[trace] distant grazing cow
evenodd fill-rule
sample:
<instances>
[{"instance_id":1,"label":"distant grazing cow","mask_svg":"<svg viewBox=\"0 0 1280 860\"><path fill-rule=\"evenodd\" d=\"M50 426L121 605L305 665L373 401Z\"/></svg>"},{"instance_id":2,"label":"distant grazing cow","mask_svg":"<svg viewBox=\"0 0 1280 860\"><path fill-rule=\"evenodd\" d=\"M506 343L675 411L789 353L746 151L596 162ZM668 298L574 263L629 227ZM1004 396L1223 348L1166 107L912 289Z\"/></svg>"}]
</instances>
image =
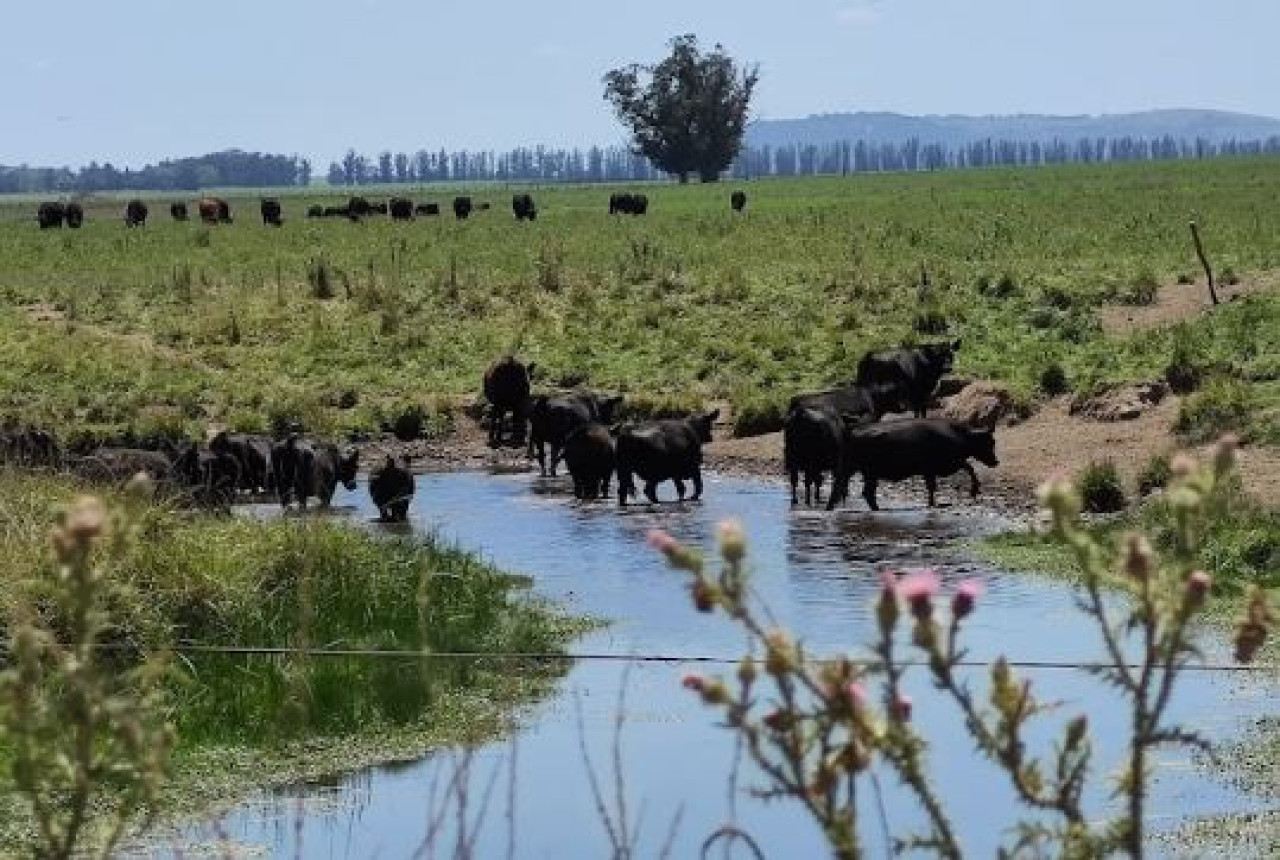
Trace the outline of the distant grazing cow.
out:
<instances>
[{"instance_id":1,"label":"distant grazing cow","mask_svg":"<svg viewBox=\"0 0 1280 860\"><path fill-rule=\"evenodd\" d=\"M126 204L125 215L125 220L126 226L130 228L146 226L145 225L149 212L147 205L141 200L135 199L130 201Z\"/></svg>"},{"instance_id":2,"label":"distant grazing cow","mask_svg":"<svg viewBox=\"0 0 1280 860\"><path fill-rule=\"evenodd\" d=\"M497 447L503 443L503 420L509 412L512 416L512 440L517 443L523 440L531 405L530 395L531 378L537 365L531 363L527 367L517 359L509 355L494 362L485 372L483 382L483 393L492 406L488 439L491 447Z\"/></svg>"},{"instance_id":3,"label":"distant grazing cow","mask_svg":"<svg viewBox=\"0 0 1280 860\"><path fill-rule=\"evenodd\" d=\"M370 214L387 215L389 210L388 203L384 201L379 201L370 203Z\"/></svg>"},{"instance_id":4,"label":"distant grazing cow","mask_svg":"<svg viewBox=\"0 0 1280 860\"><path fill-rule=\"evenodd\" d=\"M81 205L75 202L66 204L64 213L67 226L72 229L78 229L82 226L84 219L84 211Z\"/></svg>"},{"instance_id":5,"label":"distant grazing cow","mask_svg":"<svg viewBox=\"0 0 1280 860\"><path fill-rule=\"evenodd\" d=\"M170 205L170 214L174 221L184 221L188 220L188 208L186 202L175 202Z\"/></svg>"},{"instance_id":6,"label":"distant grazing cow","mask_svg":"<svg viewBox=\"0 0 1280 860\"><path fill-rule=\"evenodd\" d=\"M402 457L401 464L397 464L392 456L388 455L382 468L370 477L368 487L371 499L379 511L379 519L383 522L396 523L406 521L409 505L415 491L415 483L408 456Z\"/></svg>"},{"instance_id":7,"label":"distant grazing cow","mask_svg":"<svg viewBox=\"0 0 1280 860\"><path fill-rule=\"evenodd\" d=\"M414 210L416 215L429 216L438 216L440 213L439 204L435 203L423 203L415 206Z\"/></svg>"},{"instance_id":8,"label":"distant grazing cow","mask_svg":"<svg viewBox=\"0 0 1280 860\"><path fill-rule=\"evenodd\" d=\"M542 476L548 475L546 447L551 449L550 475L554 476L568 436L576 429L593 422L611 424L614 420L614 413L623 400L622 396L604 397L587 392L575 392L567 395L557 396L539 396L533 400L530 411L528 455L532 460L536 455Z\"/></svg>"},{"instance_id":9,"label":"distant grazing cow","mask_svg":"<svg viewBox=\"0 0 1280 860\"><path fill-rule=\"evenodd\" d=\"M266 198L261 200L260 205L260 212L264 225L279 227L283 225L282 210L281 204L278 200L271 198Z\"/></svg>"},{"instance_id":10,"label":"distant grazing cow","mask_svg":"<svg viewBox=\"0 0 1280 860\"><path fill-rule=\"evenodd\" d=\"M608 428L603 424L594 422L579 427L572 432L565 441L564 453L566 464L573 479L575 497L581 500L594 499L608 496L609 483L615 468L616 461L615 442Z\"/></svg>"},{"instance_id":11,"label":"distant grazing cow","mask_svg":"<svg viewBox=\"0 0 1280 860\"><path fill-rule=\"evenodd\" d=\"M365 198L361 196L353 196L348 201L347 208L349 215L354 218L365 217L372 213L372 207L369 201Z\"/></svg>"},{"instance_id":12,"label":"distant grazing cow","mask_svg":"<svg viewBox=\"0 0 1280 860\"><path fill-rule=\"evenodd\" d=\"M412 220L414 213L414 205L410 199L397 197L393 198L389 201L389 213L394 220L403 221Z\"/></svg>"},{"instance_id":13,"label":"distant grazing cow","mask_svg":"<svg viewBox=\"0 0 1280 860\"><path fill-rule=\"evenodd\" d=\"M969 474L971 481L970 496L977 497L980 487L976 474L967 460L971 457L993 468L999 465L995 452L993 431L977 430L951 420L922 418L856 426L845 424L842 469L832 490L827 509L847 498L849 480L854 473L863 474L863 496L872 510L878 510L876 491L879 480L897 481L916 476L924 477L930 508L935 505L937 478L948 476L962 470Z\"/></svg>"},{"instance_id":14,"label":"distant grazing cow","mask_svg":"<svg viewBox=\"0 0 1280 860\"><path fill-rule=\"evenodd\" d=\"M734 212L742 212L745 208L747 204L747 196L745 192L739 190L733 192L731 196L731 206Z\"/></svg>"},{"instance_id":15,"label":"distant grazing cow","mask_svg":"<svg viewBox=\"0 0 1280 860\"><path fill-rule=\"evenodd\" d=\"M232 223L232 216L229 204L221 198L202 198L197 205L198 212L202 221L207 224Z\"/></svg>"},{"instance_id":16,"label":"distant grazing cow","mask_svg":"<svg viewBox=\"0 0 1280 860\"><path fill-rule=\"evenodd\" d=\"M896 411L900 409L910 409L918 419L925 416L929 401L940 378L952 369L955 353L960 347L960 339L953 342L923 344L918 347L895 349L869 353L860 360L857 370L856 383L868 388L884 399L881 411Z\"/></svg>"},{"instance_id":17,"label":"distant grazing cow","mask_svg":"<svg viewBox=\"0 0 1280 860\"><path fill-rule=\"evenodd\" d=\"M349 206L335 206L331 207L324 207L322 211L323 217L337 217L352 218L354 221L358 216L352 215Z\"/></svg>"},{"instance_id":18,"label":"distant grazing cow","mask_svg":"<svg viewBox=\"0 0 1280 860\"><path fill-rule=\"evenodd\" d=\"M526 193L522 193L513 195L512 204L513 213L518 221L527 220L535 220L537 216L537 209L534 201L531 195Z\"/></svg>"},{"instance_id":19,"label":"distant grazing cow","mask_svg":"<svg viewBox=\"0 0 1280 860\"><path fill-rule=\"evenodd\" d=\"M45 202L40 204L37 213L37 221L41 229L62 228L65 215L65 206L58 202Z\"/></svg>"},{"instance_id":20,"label":"distant grazing cow","mask_svg":"<svg viewBox=\"0 0 1280 860\"><path fill-rule=\"evenodd\" d=\"M473 204L470 196L456 196L453 201L453 211L457 220L466 220L470 215L473 209Z\"/></svg>"},{"instance_id":21,"label":"distant grazing cow","mask_svg":"<svg viewBox=\"0 0 1280 860\"><path fill-rule=\"evenodd\" d=\"M610 198L609 211L611 215L618 214L643 215L647 213L648 205L648 198L645 194L622 193L613 193Z\"/></svg>"},{"instance_id":22,"label":"distant grazing cow","mask_svg":"<svg viewBox=\"0 0 1280 860\"><path fill-rule=\"evenodd\" d=\"M667 480L674 481L680 501L685 499L685 480L692 480L694 488L693 500L700 498L703 488L701 471L702 445L711 442L713 425L719 414L719 409L709 413L684 419L663 420L636 424L625 424L616 428L616 460L619 505L626 505L628 496L637 496L633 476L638 476L645 482L644 493L649 502L657 503L656 485Z\"/></svg>"},{"instance_id":23,"label":"distant grazing cow","mask_svg":"<svg viewBox=\"0 0 1280 860\"><path fill-rule=\"evenodd\" d=\"M315 204L308 207L306 214L308 218L317 218L324 217L325 213L324 207L317 204Z\"/></svg>"}]
</instances>

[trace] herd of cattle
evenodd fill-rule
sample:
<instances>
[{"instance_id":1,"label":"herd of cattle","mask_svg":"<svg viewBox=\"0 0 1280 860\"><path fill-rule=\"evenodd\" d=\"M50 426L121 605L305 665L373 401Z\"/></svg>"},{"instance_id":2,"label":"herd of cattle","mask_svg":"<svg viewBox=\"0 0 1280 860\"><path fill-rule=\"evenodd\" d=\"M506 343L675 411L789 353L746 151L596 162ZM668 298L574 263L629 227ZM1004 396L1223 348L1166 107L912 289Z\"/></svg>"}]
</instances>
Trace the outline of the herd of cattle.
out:
<instances>
[{"instance_id":1,"label":"herd of cattle","mask_svg":"<svg viewBox=\"0 0 1280 860\"><path fill-rule=\"evenodd\" d=\"M847 498L852 475L863 476L863 495L871 509L878 509L876 494L879 481L923 477L932 507L938 478L967 471L975 497L980 487L970 457L990 467L998 466L992 432L924 415L941 377L950 371L958 341L867 353L860 362L852 385L793 396L783 423L783 465L790 478L792 504L798 504L798 483L803 476L805 504L820 503L823 480L831 475L828 510ZM638 497L637 479L643 483L643 496L656 504L658 484L671 480L682 502L689 481L694 501L703 493L703 446L710 442L719 410L671 419L619 423L617 414L624 398L582 391L534 395L531 380L535 367L508 355L492 364L483 375L483 392L489 404L489 445L526 444L528 458L537 460L541 474L554 476L561 461L568 467L577 499L606 498L615 473L619 505ZM311 498L328 507L339 484L355 489L360 451L305 438L298 427L287 428L278 438L220 431L203 444L182 440L128 440L122 444L64 450L48 430L10 425L0 427L0 463L68 470L90 480L120 482L144 471L162 490L200 506L228 509L240 493L274 495L285 508L295 503L304 510ZM416 486L408 460L388 457L370 477L369 493L384 522L404 521ZM906 411L916 417L881 421L886 414Z\"/></svg>"},{"instance_id":2,"label":"herd of cattle","mask_svg":"<svg viewBox=\"0 0 1280 860\"><path fill-rule=\"evenodd\" d=\"M876 511L878 482L923 477L930 507L934 505L938 478L964 471L970 476L971 495L977 496L980 485L969 459L997 467L993 431L974 429L955 421L925 416L940 379L951 370L959 341L867 353L860 362L852 385L793 396L783 422L783 465L790 479L792 504L797 504L800 478L805 482L805 504L820 503L824 476L831 474L828 510L847 498L850 480L856 473L863 476L863 498ZM719 410L678 419L616 423L616 413L623 399L580 391L559 395L533 395L531 381L533 368L508 355L492 365L484 376L484 393L491 405L489 443L496 448L509 438L517 445L527 433L528 457L537 460L542 474L554 476L561 459L567 465L578 499L607 497L611 480L616 473L619 505L637 496L636 478L644 482L643 494L654 503L658 484L672 480L679 500L685 500L687 480L693 484L692 500L702 495L702 446L710 441ZM881 422L886 414L908 411L915 417Z\"/></svg>"},{"instance_id":3,"label":"herd of cattle","mask_svg":"<svg viewBox=\"0 0 1280 860\"><path fill-rule=\"evenodd\" d=\"M374 216L387 216L398 221L413 220L416 216L431 217L441 215L441 204L433 202L416 203L409 198L395 197L385 201L373 201L361 196L353 196L345 204L335 206L311 205L306 212L307 218L343 218L355 221ZM36 219L41 229L68 227L74 229L81 227L86 218L81 203L49 201L39 204ZM199 218L206 224L229 224L233 222L230 204L222 198L206 197L196 202ZM649 207L648 196L638 193L612 193L609 202L609 214L646 215ZM512 211L517 221L536 220L538 211L534 198L529 193L517 193L512 196ZM490 210L489 202L475 201L468 195L459 195L452 200L452 210L456 220L467 220L473 212ZM129 228L145 226L149 213L148 204L136 198L125 203L124 222ZM282 205L277 198L263 198L259 205L263 225L279 227L284 223ZM190 215L186 202L175 202L170 205L170 215L176 221L187 221ZM730 204L734 212L743 212L747 203L746 193L739 190L731 193Z\"/></svg>"}]
</instances>

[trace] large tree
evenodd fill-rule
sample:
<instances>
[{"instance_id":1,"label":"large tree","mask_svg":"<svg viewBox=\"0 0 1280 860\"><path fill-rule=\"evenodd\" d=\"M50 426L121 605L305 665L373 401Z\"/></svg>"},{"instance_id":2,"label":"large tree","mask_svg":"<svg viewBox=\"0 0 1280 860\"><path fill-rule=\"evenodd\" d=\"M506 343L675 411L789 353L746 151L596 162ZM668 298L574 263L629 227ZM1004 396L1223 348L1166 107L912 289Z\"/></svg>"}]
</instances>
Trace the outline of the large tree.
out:
<instances>
[{"instance_id":1,"label":"large tree","mask_svg":"<svg viewBox=\"0 0 1280 860\"><path fill-rule=\"evenodd\" d=\"M700 53L696 36L688 34L672 39L670 56L653 65L634 64L608 72L604 77L606 100L611 102L620 121L630 128L636 151L663 170L678 177L683 184L695 172L703 182L714 182L739 153L747 121L750 101L759 76L756 64L739 66L718 44L707 54Z\"/></svg>"}]
</instances>

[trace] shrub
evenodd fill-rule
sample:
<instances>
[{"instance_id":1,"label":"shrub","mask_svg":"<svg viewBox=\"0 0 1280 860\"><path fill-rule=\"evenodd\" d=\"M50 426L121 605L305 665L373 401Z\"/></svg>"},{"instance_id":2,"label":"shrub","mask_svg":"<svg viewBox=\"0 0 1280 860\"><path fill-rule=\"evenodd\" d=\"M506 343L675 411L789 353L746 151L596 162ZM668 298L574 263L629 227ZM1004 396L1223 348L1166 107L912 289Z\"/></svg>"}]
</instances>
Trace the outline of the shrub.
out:
<instances>
[{"instance_id":1,"label":"shrub","mask_svg":"<svg viewBox=\"0 0 1280 860\"><path fill-rule=\"evenodd\" d=\"M1180 338L1176 340L1169 362L1164 371L1164 377L1173 392L1180 395L1190 393L1200 386L1201 378L1201 370L1195 361L1191 347L1186 338Z\"/></svg>"},{"instance_id":2,"label":"shrub","mask_svg":"<svg viewBox=\"0 0 1280 860\"><path fill-rule=\"evenodd\" d=\"M1221 272L1218 279L1222 285L1233 286L1240 284L1240 279L1238 275L1232 267L1225 267Z\"/></svg>"},{"instance_id":3,"label":"shrub","mask_svg":"<svg viewBox=\"0 0 1280 860\"><path fill-rule=\"evenodd\" d=\"M975 287L979 293L990 298L1000 299L1011 298L1022 292L1013 277L1009 273L1004 273L995 279L985 275L979 276Z\"/></svg>"},{"instance_id":4,"label":"shrub","mask_svg":"<svg viewBox=\"0 0 1280 860\"><path fill-rule=\"evenodd\" d=\"M1121 304L1142 306L1153 304L1158 294L1159 284L1153 272L1147 270L1142 272L1126 285L1122 286L1116 297Z\"/></svg>"},{"instance_id":5,"label":"shrub","mask_svg":"<svg viewBox=\"0 0 1280 860\"><path fill-rule=\"evenodd\" d=\"M1048 397L1055 397L1067 393L1070 389L1066 374L1060 363L1054 362L1043 368L1039 376L1038 385L1039 390Z\"/></svg>"},{"instance_id":6,"label":"shrub","mask_svg":"<svg viewBox=\"0 0 1280 860\"><path fill-rule=\"evenodd\" d=\"M1181 403L1174 430L1177 434L1190 443L1199 444L1208 442L1227 432L1234 432L1245 436L1256 407L1255 399L1249 386L1239 380L1225 379L1215 379L1201 389L1187 396Z\"/></svg>"},{"instance_id":7,"label":"shrub","mask_svg":"<svg viewBox=\"0 0 1280 860\"><path fill-rule=\"evenodd\" d=\"M1144 496L1149 495L1157 489L1164 489L1168 484L1172 476L1169 456L1165 454L1156 454L1151 457L1138 475L1137 488L1140 495Z\"/></svg>"},{"instance_id":8,"label":"shrub","mask_svg":"<svg viewBox=\"0 0 1280 860\"><path fill-rule=\"evenodd\" d=\"M1195 280L1193 276L1185 272L1179 274L1177 277L1177 285L1191 285L1195 283Z\"/></svg>"},{"instance_id":9,"label":"shrub","mask_svg":"<svg viewBox=\"0 0 1280 860\"><path fill-rule=\"evenodd\" d=\"M1091 513L1110 513L1122 510L1125 506L1126 502L1121 481L1114 463L1109 460L1092 462L1082 471L1077 480L1084 510Z\"/></svg>"},{"instance_id":10,"label":"shrub","mask_svg":"<svg viewBox=\"0 0 1280 860\"><path fill-rule=\"evenodd\" d=\"M738 438L756 436L781 431L785 415L786 403L780 399L754 395L734 404L734 418L733 437Z\"/></svg>"},{"instance_id":11,"label":"shrub","mask_svg":"<svg viewBox=\"0 0 1280 860\"><path fill-rule=\"evenodd\" d=\"M947 317L938 308L929 308L922 311L915 316L913 323L914 330L919 334L930 335L940 335L946 333L948 329Z\"/></svg>"}]
</instances>

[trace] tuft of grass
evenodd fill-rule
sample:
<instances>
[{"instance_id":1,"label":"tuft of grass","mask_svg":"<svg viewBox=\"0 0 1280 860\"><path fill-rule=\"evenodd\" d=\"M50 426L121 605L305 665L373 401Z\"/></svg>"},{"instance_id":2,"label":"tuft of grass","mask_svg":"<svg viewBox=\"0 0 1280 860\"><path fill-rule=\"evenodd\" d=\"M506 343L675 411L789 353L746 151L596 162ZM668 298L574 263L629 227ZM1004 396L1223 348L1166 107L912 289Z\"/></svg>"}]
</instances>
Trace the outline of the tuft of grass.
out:
<instances>
[{"instance_id":1,"label":"tuft of grass","mask_svg":"<svg viewBox=\"0 0 1280 860\"><path fill-rule=\"evenodd\" d=\"M1092 513L1114 513L1124 509L1126 502L1122 483L1114 462L1107 460L1090 462L1080 473L1077 480L1084 511Z\"/></svg>"},{"instance_id":2,"label":"tuft of grass","mask_svg":"<svg viewBox=\"0 0 1280 860\"><path fill-rule=\"evenodd\" d=\"M1137 488L1140 495L1145 497L1157 490L1164 490L1172 477L1170 458L1167 454L1156 454L1151 456L1137 476Z\"/></svg>"},{"instance_id":3,"label":"tuft of grass","mask_svg":"<svg viewBox=\"0 0 1280 860\"><path fill-rule=\"evenodd\" d=\"M1215 379L1185 398L1181 402L1174 430L1184 440L1193 444L1207 443L1227 432L1234 432L1247 439L1258 403L1250 386L1242 381L1231 379Z\"/></svg>"},{"instance_id":4,"label":"tuft of grass","mask_svg":"<svg viewBox=\"0 0 1280 860\"><path fill-rule=\"evenodd\" d=\"M1057 362L1053 362L1043 368L1039 376L1038 385L1040 392L1049 397L1056 397L1069 392L1070 387L1066 373L1061 364Z\"/></svg>"},{"instance_id":5,"label":"tuft of grass","mask_svg":"<svg viewBox=\"0 0 1280 860\"><path fill-rule=\"evenodd\" d=\"M734 417L733 436L737 439L782 431L786 407L786 399L766 394L755 393L734 401Z\"/></svg>"},{"instance_id":6,"label":"tuft of grass","mask_svg":"<svg viewBox=\"0 0 1280 860\"><path fill-rule=\"evenodd\" d=\"M1122 304L1136 306L1145 306L1154 303L1159 289L1159 282L1152 270L1144 270L1121 287L1117 293L1116 300Z\"/></svg>"}]
</instances>

